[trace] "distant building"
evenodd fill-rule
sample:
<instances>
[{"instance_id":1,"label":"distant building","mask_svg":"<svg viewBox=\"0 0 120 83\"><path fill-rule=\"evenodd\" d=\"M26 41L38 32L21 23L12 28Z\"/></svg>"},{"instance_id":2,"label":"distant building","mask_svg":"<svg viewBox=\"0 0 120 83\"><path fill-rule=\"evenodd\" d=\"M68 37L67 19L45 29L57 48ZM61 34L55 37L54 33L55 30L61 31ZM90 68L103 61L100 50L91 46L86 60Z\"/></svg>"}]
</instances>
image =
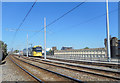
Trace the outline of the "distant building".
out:
<instances>
[{"instance_id":1,"label":"distant building","mask_svg":"<svg viewBox=\"0 0 120 83\"><path fill-rule=\"evenodd\" d=\"M52 49L50 48L46 48L46 54L47 53ZM42 54L44 54L44 51L45 49L42 49Z\"/></svg>"},{"instance_id":2,"label":"distant building","mask_svg":"<svg viewBox=\"0 0 120 83\"><path fill-rule=\"evenodd\" d=\"M110 37L110 46L111 54L111 58L117 58L118 52L118 39L116 37L112 37L111 39ZM107 39L104 39L105 48L107 49Z\"/></svg>"},{"instance_id":3,"label":"distant building","mask_svg":"<svg viewBox=\"0 0 120 83\"><path fill-rule=\"evenodd\" d=\"M74 48L71 47L62 47L61 50L70 50Z\"/></svg>"},{"instance_id":4,"label":"distant building","mask_svg":"<svg viewBox=\"0 0 120 83\"><path fill-rule=\"evenodd\" d=\"M57 50L57 47L52 47L53 52L55 50Z\"/></svg>"}]
</instances>

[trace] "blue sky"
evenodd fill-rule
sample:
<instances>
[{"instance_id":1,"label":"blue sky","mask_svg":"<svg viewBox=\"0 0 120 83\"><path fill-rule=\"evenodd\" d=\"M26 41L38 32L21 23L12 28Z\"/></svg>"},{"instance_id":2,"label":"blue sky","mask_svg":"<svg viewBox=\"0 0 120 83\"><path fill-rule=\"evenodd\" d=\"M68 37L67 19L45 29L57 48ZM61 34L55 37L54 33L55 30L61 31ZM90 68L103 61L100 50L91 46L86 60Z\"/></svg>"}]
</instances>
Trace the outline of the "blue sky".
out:
<instances>
[{"instance_id":1,"label":"blue sky","mask_svg":"<svg viewBox=\"0 0 120 83\"><path fill-rule=\"evenodd\" d=\"M106 6L104 2L87 2L82 5L61 19L52 25L48 27L47 28L47 47L50 48L53 46L55 46L59 49L63 46L71 46L76 49L80 49L86 47L95 48L104 47L104 39L106 36L106 16L104 15L106 12ZM26 46L26 38L27 32L29 35L29 43L31 43L34 45L40 45L44 46L44 32L43 30L37 34L33 36L36 32L32 32L41 30L42 27L43 29L44 23L44 17L46 17L47 24L51 23L51 22L59 17L80 3L74 2L63 2L65 3L60 2L56 3L57 2L40 2L36 3L34 7L30 13L22 26L18 32L16 37L14 41L15 42L11 44L15 32L7 31L6 28L8 28L17 29L21 22L33 3L23 2L11 2L7 3L3 3L2 10L2 19L3 25L2 23L3 33L3 41L7 43L8 45L8 50L12 48L17 49L24 49ZM109 3L109 11L113 11L110 14L110 35L113 36L118 37L118 3L111 3L113 2Z\"/></svg>"}]
</instances>

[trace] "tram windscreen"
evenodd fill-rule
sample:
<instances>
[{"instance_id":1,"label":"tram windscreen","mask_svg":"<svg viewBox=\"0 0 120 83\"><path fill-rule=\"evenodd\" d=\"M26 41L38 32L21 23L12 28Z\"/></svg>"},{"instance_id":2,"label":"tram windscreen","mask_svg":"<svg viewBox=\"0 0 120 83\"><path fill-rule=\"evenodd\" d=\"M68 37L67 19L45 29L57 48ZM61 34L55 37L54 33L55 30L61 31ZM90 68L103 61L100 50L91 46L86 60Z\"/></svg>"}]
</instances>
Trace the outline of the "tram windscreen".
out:
<instances>
[{"instance_id":1,"label":"tram windscreen","mask_svg":"<svg viewBox=\"0 0 120 83\"><path fill-rule=\"evenodd\" d=\"M42 48L41 47L37 47L32 49L34 50L32 51L41 52L42 52Z\"/></svg>"}]
</instances>

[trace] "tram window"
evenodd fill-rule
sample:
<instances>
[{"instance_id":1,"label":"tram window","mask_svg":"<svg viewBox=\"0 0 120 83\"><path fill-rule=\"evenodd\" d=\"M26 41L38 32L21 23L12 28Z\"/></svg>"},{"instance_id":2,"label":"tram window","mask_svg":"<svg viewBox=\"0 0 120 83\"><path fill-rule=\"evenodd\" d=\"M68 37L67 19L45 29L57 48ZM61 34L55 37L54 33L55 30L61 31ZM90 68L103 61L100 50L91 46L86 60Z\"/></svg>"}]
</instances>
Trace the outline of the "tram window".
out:
<instances>
[{"instance_id":1,"label":"tram window","mask_svg":"<svg viewBox=\"0 0 120 83\"><path fill-rule=\"evenodd\" d=\"M42 52L42 48L41 47L37 47L32 49L34 50L32 51L41 52Z\"/></svg>"}]
</instances>

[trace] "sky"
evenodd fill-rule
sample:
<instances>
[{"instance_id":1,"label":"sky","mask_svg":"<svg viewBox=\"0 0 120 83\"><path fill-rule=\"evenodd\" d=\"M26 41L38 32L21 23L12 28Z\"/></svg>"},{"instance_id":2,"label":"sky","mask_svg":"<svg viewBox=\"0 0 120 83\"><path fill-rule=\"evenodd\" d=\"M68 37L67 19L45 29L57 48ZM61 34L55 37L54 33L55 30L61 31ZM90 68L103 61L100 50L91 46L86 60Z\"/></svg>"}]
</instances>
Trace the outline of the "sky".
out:
<instances>
[{"instance_id":1,"label":"sky","mask_svg":"<svg viewBox=\"0 0 120 83\"><path fill-rule=\"evenodd\" d=\"M21 50L27 47L27 32L28 34L28 38L29 44L37 45L41 45L44 49L44 30L40 30L44 27L44 17L46 17L46 24L48 24L73 8L79 4L78 2L37 2L28 16L23 24L20 28L15 38L13 38L15 34L15 31L18 27L27 13L31 7L33 3L34 2L4 2L2 5L2 39L8 46L8 51L12 48ZM105 47L104 44L104 38L106 38L106 3L104 2L86 2L56 22L47 28L47 48L52 48L50 47L56 46L59 50L63 46L71 46L75 49L81 49L86 47L93 48L98 48ZM118 37L118 3L116 2L110 2L109 5L109 9L110 15L109 13L110 25L110 35L113 37Z\"/></svg>"}]
</instances>

